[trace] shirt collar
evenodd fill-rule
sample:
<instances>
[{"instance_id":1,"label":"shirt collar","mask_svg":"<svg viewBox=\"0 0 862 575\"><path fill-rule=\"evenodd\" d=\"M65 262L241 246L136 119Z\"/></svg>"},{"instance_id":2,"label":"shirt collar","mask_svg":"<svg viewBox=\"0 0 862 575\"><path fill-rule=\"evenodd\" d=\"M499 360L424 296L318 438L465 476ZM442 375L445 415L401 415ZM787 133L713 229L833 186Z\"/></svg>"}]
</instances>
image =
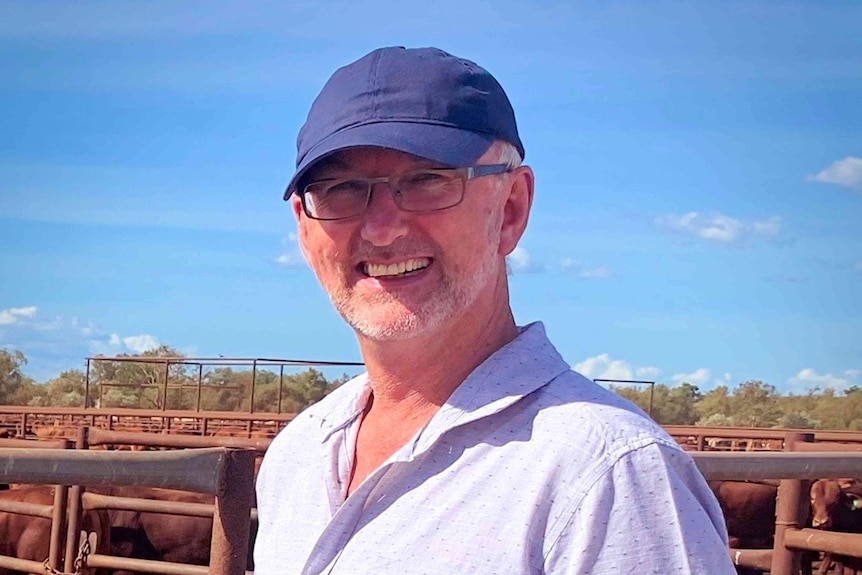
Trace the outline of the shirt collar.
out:
<instances>
[{"instance_id":1,"label":"shirt collar","mask_svg":"<svg viewBox=\"0 0 862 575\"><path fill-rule=\"evenodd\" d=\"M535 322L519 328L519 335L484 361L460 384L422 432L415 448L422 449L447 429L473 421L500 411L541 387L571 368L563 359L548 339L542 322ZM320 420L320 427L324 432L323 443L334 433L346 427L360 415L372 391L366 374L362 374L344 384L327 398L328 408Z\"/></svg>"}]
</instances>

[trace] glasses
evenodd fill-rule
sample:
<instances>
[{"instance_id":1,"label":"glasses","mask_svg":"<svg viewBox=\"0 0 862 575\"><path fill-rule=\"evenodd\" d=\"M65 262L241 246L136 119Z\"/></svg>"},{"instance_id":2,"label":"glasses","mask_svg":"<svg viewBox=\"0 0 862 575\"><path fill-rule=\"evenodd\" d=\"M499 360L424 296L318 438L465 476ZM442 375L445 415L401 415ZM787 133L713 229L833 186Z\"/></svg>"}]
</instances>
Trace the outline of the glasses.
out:
<instances>
[{"instance_id":1,"label":"glasses","mask_svg":"<svg viewBox=\"0 0 862 575\"><path fill-rule=\"evenodd\" d=\"M406 171L386 177L374 178L347 177L320 180L307 184L299 194L304 212L309 218L326 221L343 220L361 215L369 205L374 185L380 183L388 183L390 192L397 207L403 211L420 213L438 211L456 206L463 200L466 182L472 179L490 175L496 175L512 171L506 163L458 168L425 168Z\"/></svg>"}]
</instances>

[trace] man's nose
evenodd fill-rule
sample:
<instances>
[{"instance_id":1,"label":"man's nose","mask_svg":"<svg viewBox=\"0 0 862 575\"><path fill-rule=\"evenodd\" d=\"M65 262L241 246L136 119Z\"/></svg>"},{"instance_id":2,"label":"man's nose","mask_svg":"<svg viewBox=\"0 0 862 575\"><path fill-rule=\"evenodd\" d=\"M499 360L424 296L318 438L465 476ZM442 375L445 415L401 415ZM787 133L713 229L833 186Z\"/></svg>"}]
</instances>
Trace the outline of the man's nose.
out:
<instances>
[{"instance_id":1,"label":"man's nose","mask_svg":"<svg viewBox=\"0 0 862 575\"><path fill-rule=\"evenodd\" d=\"M391 245L398 238L407 234L406 217L410 215L400 209L395 202L391 185L387 182L373 183L372 191L368 206L362 216L361 231L361 237L374 245L381 246Z\"/></svg>"}]
</instances>

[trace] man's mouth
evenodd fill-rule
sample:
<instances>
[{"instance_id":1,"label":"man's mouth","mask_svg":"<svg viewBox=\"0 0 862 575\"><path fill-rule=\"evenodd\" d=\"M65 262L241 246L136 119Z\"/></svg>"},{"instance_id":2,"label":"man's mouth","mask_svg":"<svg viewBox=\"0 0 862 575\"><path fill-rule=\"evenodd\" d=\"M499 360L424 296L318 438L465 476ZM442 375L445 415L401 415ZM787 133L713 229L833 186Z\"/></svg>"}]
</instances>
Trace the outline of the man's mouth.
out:
<instances>
[{"instance_id":1,"label":"man's mouth","mask_svg":"<svg viewBox=\"0 0 862 575\"><path fill-rule=\"evenodd\" d=\"M430 258L423 257L410 259L400 262L388 264L376 264L368 262L363 262L361 266L362 272L366 275L373 278L400 276L423 269L429 266L431 262Z\"/></svg>"}]
</instances>

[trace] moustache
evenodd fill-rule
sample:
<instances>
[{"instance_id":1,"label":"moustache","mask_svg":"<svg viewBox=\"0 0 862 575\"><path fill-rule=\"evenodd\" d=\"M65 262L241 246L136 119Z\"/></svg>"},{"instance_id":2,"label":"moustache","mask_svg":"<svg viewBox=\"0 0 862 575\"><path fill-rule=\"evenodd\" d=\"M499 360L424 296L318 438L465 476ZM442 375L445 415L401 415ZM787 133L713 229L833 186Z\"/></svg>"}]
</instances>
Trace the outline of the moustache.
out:
<instances>
[{"instance_id":1,"label":"moustache","mask_svg":"<svg viewBox=\"0 0 862 575\"><path fill-rule=\"evenodd\" d=\"M363 261L375 259L388 260L415 257L419 255L426 256L437 253L435 247L426 242L413 239L403 238L398 238L387 246L377 246L365 240L361 240L351 249L351 255L354 260L359 260Z\"/></svg>"}]
</instances>

